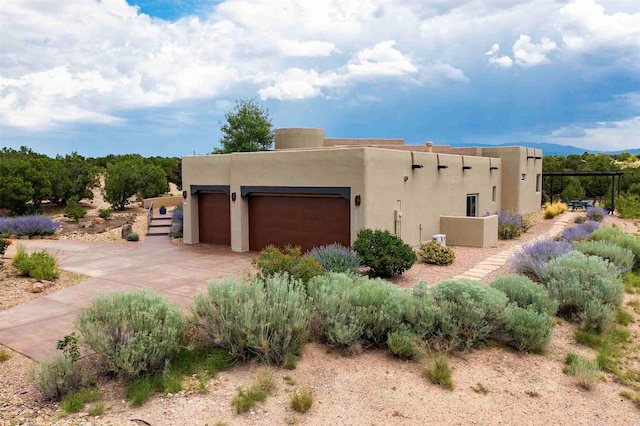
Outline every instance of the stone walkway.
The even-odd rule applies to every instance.
[[[147,237],[143,243],[109,243],[74,241],[42,240],[21,241],[29,251],[45,249],[56,256],[61,269],[90,276],[91,278],[79,284],[0,312],[0,343],[36,360],[43,360],[56,355],[56,342],[74,330],[75,319],[80,310],[89,305],[95,295],[118,291],[135,291],[147,288],[158,290],[186,310],[191,306],[194,296],[206,290],[209,281],[222,279],[226,277],[243,275],[251,271],[252,253],[234,253],[225,247],[205,245],[191,246],[171,243],[167,237]],[[12,255],[6,252],[6,258]]]
[[[570,221],[574,219],[573,215],[565,214],[554,223],[551,229],[535,238],[517,245],[513,246],[508,249],[495,254],[480,262],[470,269],[459,275],[454,278],[464,278],[479,281],[491,273],[502,267],[521,249],[523,245],[528,244],[545,239],[553,238],[560,234]]]

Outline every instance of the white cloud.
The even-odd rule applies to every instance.
[[[552,142],[567,145],[574,145],[595,150],[607,151],[628,149],[633,146],[629,141],[640,141],[640,115],[626,120],[605,122],[599,122],[581,126],[575,125],[555,130],[549,139]]]
[[[393,46],[397,43],[393,40],[388,40],[379,43],[372,47],[363,49],[357,53],[347,66],[348,73],[353,76],[371,77],[380,76],[400,76],[417,72],[418,68],[412,63],[410,58],[403,54]]]
[[[495,43],[492,47],[486,54],[489,58],[489,63],[490,63],[502,68],[510,68],[513,64],[513,60],[508,56],[499,56],[498,53],[500,49],[499,44]]]
[[[322,88],[333,87],[344,83],[344,76],[339,76],[336,72],[331,72],[324,74],[320,74],[314,70],[305,70],[298,68],[291,68],[282,73],[266,76],[259,76],[255,82],[270,82],[271,84],[258,90],[261,99],[297,100],[316,97],[322,93]]]
[[[546,54],[556,49],[556,44],[548,39],[543,37],[539,44],[533,43],[531,41],[531,37],[527,35],[520,35],[519,39],[514,44],[512,48],[515,63],[524,67],[532,67],[550,62],[549,61]]]

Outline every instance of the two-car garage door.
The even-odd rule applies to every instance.
[[[249,246],[251,251],[258,251],[270,244],[282,247],[288,244],[301,246],[303,252],[318,246],[337,242],[345,246],[350,246],[350,205],[349,200],[342,197],[280,194],[251,194],[249,198]]]

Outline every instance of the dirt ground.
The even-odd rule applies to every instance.
[[[98,417],[91,417],[85,412],[66,416],[60,413],[57,404],[44,402],[28,378],[28,370],[34,363],[26,357],[6,349],[13,356],[0,364],[0,424],[46,425],[50,424],[135,425],[132,419],[140,419],[152,425],[213,425],[217,423],[232,425],[302,424],[307,425],[471,425],[640,425],[640,410],[619,393],[627,388],[618,384],[610,374],[604,374],[601,382],[591,392],[581,389],[574,378],[563,373],[564,358],[569,351],[595,359],[595,351],[577,344],[573,336],[577,326],[557,319],[549,351],[543,355],[520,354],[502,347],[488,347],[450,358],[455,389],[448,392],[422,378],[423,361],[400,361],[384,350],[368,350],[357,356],[347,357],[321,344],[311,343],[305,346],[296,370],[273,369],[279,388],[247,414],[235,414],[230,403],[239,386],[249,386],[262,366],[254,364],[236,365],[209,381],[207,394],[188,389],[175,395],[156,395],[142,407],[134,408],[125,400],[122,388],[113,381],[99,380],[106,413]],[[640,315],[628,303],[640,299],[640,294],[625,294],[624,308],[635,317],[630,325],[631,339],[626,348],[626,368],[637,369],[640,358]],[[313,407],[305,414],[295,413],[289,406],[291,394],[302,386],[309,386],[314,396]],[[639,232],[633,221],[607,218],[605,224],[614,222],[629,232]],[[550,227],[553,221],[544,221],[532,228],[530,236],[537,235]],[[282,379],[287,374],[297,383],[291,386]],[[430,284],[437,281],[436,274],[424,276]],[[487,394],[478,391],[483,386]]]

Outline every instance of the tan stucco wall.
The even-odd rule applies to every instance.
[[[302,148],[318,148],[324,146],[325,134],[324,129],[308,128],[284,128],[275,130],[275,149],[278,150]]]
[[[452,245],[478,247],[484,247],[492,245],[496,243],[498,239],[498,215],[491,215],[484,217],[476,217],[444,216],[440,216],[440,229],[442,234],[446,234],[447,245]]]
[[[502,199],[502,209],[505,211],[512,211],[524,214],[531,213],[539,210],[541,205],[542,180],[540,177],[540,191],[536,192],[536,176],[542,174],[542,159],[528,159],[527,156],[542,157],[542,151],[538,149],[534,149],[522,147],[493,147],[491,148],[482,148],[482,155],[489,157],[502,158],[503,167],[500,171],[503,176]],[[522,174],[525,174],[525,180],[522,180]]]
[[[165,207],[176,206],[182,203],[182,197],[157,197],[155,198],[148,198],[143,200],[143,208],[147,208],[153,203],[155,209],[157,209],[164,205]]]

